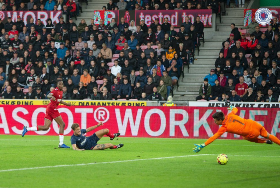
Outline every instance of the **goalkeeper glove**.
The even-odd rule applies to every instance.
[[[194,152],[197,153],[203,148],[205,147],[205,144],[195,144],[196,147],[194,148],[193,149]]]
[[[228,109],[228,110],[232,111],[234,107],[235,106],[230,105]]]

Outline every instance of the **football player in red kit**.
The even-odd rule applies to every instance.
[[[24,127],[22,134],[22,138],[28,131],[47,131],[49,128],[53,120],[55,120],[59,126],[59,148],[70,148],[70,147],[64,144],[64,130],[65,124],[60,115],[58,111],[57,107],[59,104],[63,104],[67,106],[71,106],[71,103],[67,103],[63,101],[62,102],[63,90],[62,92],[63,85],[63,81],[58,81],[57,83],[57,87],[51,92],[46,96],[50,99],[50,102],[47,107],[46,109],[46,113],[44,122],[44,126],[33,127],[29,127],[25,126]]]

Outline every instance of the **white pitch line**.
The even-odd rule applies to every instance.
[[[23,171],[28,170],[44,169],[53,168],[68,167],[81,166],[90,165],[107,164],[121,163],[132,162],[143,161],[156,160],[171,159],[178,158],[195,157],[204,156],[215,155],[217,154],[199,154],[195,155],[190,155],[178,156],[162,157],[156,158],[138,159],[129,160],[117,161],[104,162],[90,163],[73,164],[65,165],[60,165],[48,166],[36,167],[24,168],[12,169],[0,170],[0,173],[3,172]]]

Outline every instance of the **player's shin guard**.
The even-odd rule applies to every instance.
[[[64,135],[63,134],[59,134],[59,145],[63,145],[64,143]]]
[[[109,137],[110,137],[110,139],[116,138],[115,137],[115,135],[111,133],[110,134],[110,130],[108,128],[108,132],[109,131],[106,135]]]
[[[27,129],[26,127],[27,131],[38,131],[38,127],[27,127]]]
[[[279,145],[280,145],[280,140],[276,137],[275,136],[270,134],[269,137],[270,140],[275,143]]]

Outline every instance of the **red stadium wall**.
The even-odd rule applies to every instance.
[[[119,131],[122,136],[131,137],[150,137],[173,138],[207,138],[211,136],[218,130],[218,126],[213,123],[212,114],[218,111],[228,112],[226,108],[208,107],[174,107],[170,108],[166,107],[103,107],[89,106],[85,107],[79,106],[74,106],[70,107],[60,107],[59,111],[66,125],[65,130],[66,135],[72,135],[71,126],[73,122],[79,123],[83,129],[96,124],[99,121],[103,121],[105,126],[98,128],[108,128],[113,132]],[[33,126],[42,125],[44,121],[45,111],[46,106],[10,106],[0,105],[0,134],[13,134],[11,135],[21,134],[22,126]],[[276,109],[252,108],[239,108],[238,115],[245,118],[249,118],[257,121],[263,125],[269,133],[276,135],[280,138],[279,130],[280,114],[280,110]],[[28,135],[58,135],[58,125],[54,122],[48,132],[29,132]],[[236,139],[240,139],[239,135],[225,134],[221,138]]]

